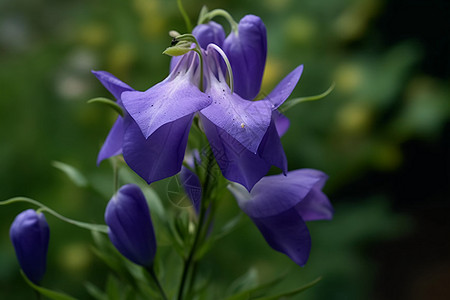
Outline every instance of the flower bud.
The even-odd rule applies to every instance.
[[[219,24],[213,21],[208,22],[210,23],[205,24],[201,24],[197,26],[193,29],[192,33],[197,40],[201,48],[206,49],[208,44],[213,43],[220,47],[221,47],[225,39],[225,33],[223,27]]]
[[[128,184],[121,187],[108,204],[105,213],[105,221],[108,226],[108,234],[111,241],[118,251],[124,256],[136,264],[146,267],[151,266],[156,252],[156,241],[150,214],[148,206],[145,197],[139,187],[133,184]]]
[[[252,15],[247,15],[239,21],[238,32],[231,32],[225,40],[222,47],[230,62],[233,71],[234,83],[234,91],[243,98],[249,100],[254,99],[258,94],[260,89],[266,61],[267,51],[267,41],[265,25],[259,17]]]
[[[46,269],[46,262],[49,240],[49,228],[44,215],[32,209],[28,209],[17,215],[10,228],[10,237],[13,244],[20,267],[28,278],[35,284],[39,284],[45,273]]]

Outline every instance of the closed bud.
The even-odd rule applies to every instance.
[[[17,215],[10,228],[10,237],[14,247],[19,264],[25,274],[33,283],[38,284],[42,279],[46,270],[46,262],[49,240],[49,228],[44,215],[32,209],[28,209]]]
[[[201,48],[206,49],[208,44],[212,43],[217,45],[217,46],[221,47],[225,38],[225,33],[223,27],[219,24],[213,21],[208,22],[210,23],[205,24],[201,24],[197,26],[193,29],[192,33],[196,38]]]
[[[225,40],[223,45],[223,49],[229,60],[233,71],[234,83],[234,91],[243,98],[249,100],[254,99],[258,94],[260,89],[266,61],[267,51],[267,37],[265,25],[259,17],[252,15],[247,15],[239,21],[238,32],[231,32]]]
[[[128,184],[121,187],[108,203],[105,214],[105,221],[108,226],[108,234],[111,241],[119,252],[128,259],[137,264],[148,268],[152,265],[156,251],[156,241],[154,231],[148,206],[145,197],[139,187],[133,184]]]

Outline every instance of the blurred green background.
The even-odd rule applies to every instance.
[[[287,112],[292,127],[282,139],[291,170],[304,167],[321,169],[331,177],[325,188],[336,210],[334,221],[309,223],[313,244],[310,260],[304,268],[297,267],[287,257],[270,249],[250,220],[214,247],[202,266],[214,280],[216,289],[219,293],[254,266],[262,282],[288,270],[288,275],[278,289],[292,289],[322,275],[322,282],[295,299],[450,299],[450,263],[449,173],[450,167],[450,37],[449,33],[450,5],[446,0],[329,0],[244,0],[216,1],[183,0],[185,7],[192,20],[196,20],[202,6],[227,9],[237,20],[249,13],[259,15],[266,24],[268,33],[268,60],[262,89],[266,94],[289,72],[299,64],[304,64],[305,70],[293,96],[307,96],[321,93],[335,81],[336,87],[331,95],[320,101],[301,104]],[[20,195],[37,199],[65,215],[79,220],[102,223],[105,206],[113,191],[111,166],[107,161],[96,167],[96,155],[117,115],[101,106],[85,104],[87,99],[109,95],[89,70],[107,70],[138,90],[145,90],[166,77],[170,58],[160,54],[170,43],[169,30],[186,31],[174,0],[0,0],[0,200]],[[48,269],[43,286],[63,290],[81,299],[89,299],[84,287],[86,280],[103,287],[107,268],[92,254],[90,233],[47,216],[51,231]],[[8,230],[15,215],[29,206],[21,204],[0,207],[0,299],[29,299],[33,294],[20,277]],[[61,161],[77,167],[97,188],[80,188],[73,184],[62,172],[51,165],[52,161]],[[232,198],[221,204],[224,218],[236,214],[239,210]]]

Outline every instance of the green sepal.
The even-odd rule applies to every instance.
[[[80,187],[84,187],[88,186],[88,182],[87,180],[81,172],[74,167],[65,163],[57,161],[55,161],[51,162],[52,166],[60,170],[68,176],[74,184]]]
[[[306,284],[299,288],[288,292],[284,292],[276,295],[265,297],[255,298],[258,300],[277,300],[281,298],[290,297],[294,296],[314,286],[320,281],[321,281],[322,277],[318,277],[318,278]]]
[[[180,56],[185,54],[194,49],[191,48],[192,43],[187,41],[179,41],[176,45],[166,48],[163,53],[164,54],[171,56]]]
[[[87,101],[87,103],[91,104],[92,103],[99,103],[104,104],[108,106],[113,109],[123,117],[124,115],[123,108],[114,101],[110,99],[101,97],[96,97],[98,98],[94,98]]]
[[[51,299],[56,300],[78,300],[66,294],[41,287],[35,284],[29,280],[22,270],[20,270],[20,272],[26,283],[35,290],[39,293]]]
[[[279,109],[280,112],[284,112],[296,105],[303,102],[319,100],[324,98],[330,94],[333,90],[335,86],[334,82],[326,91],[318,95],[303,97],[296,98],[286,101]]]

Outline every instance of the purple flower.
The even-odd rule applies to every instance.
[[[44,215],[31,209],[28,209],[17,215],[10,228],[10,237],[13,244],[20,267],[28,278],[35,284],[39,284],[45,273],[46,269],[46,262],[49,240],[49,228]]]
[[[230,184],[229,188],[235,197],[242,210],[251,218],[262,234],[267,242],[272,248],[285,254],[301,267],[306,264],[311,248],[311,239],[305,221],[332,219],[333,209],[327,197],[321,190],[327,179],[327,175],[320,171],[309,169],[302,169],[289,172],[285,175],[268,176],[261,179],[250,192],[238,184]]]
[[[122,153],[125,161],[136,173],[149,183],[175,175],[180,171],[187,143],[190,128],[195,112],[208,105],[212,101],[195,86],[199,71],[194,70],[195,58],[193,52],[191,56],[187,54],[166,79],[145,92],[137,92],[107,72],[93,72],[102,83],[118,100],[118,104],[125,108],[123,118],[119,116],[108,136],[99,154],[98,162],[106,158]]]
[[[287,130],[286,122],[281,114],[276,110],[290,95],[301,75],[304,66],[299,66],[286,76],[268,96],[266,100],[252,101],[244,100],[235,93],[231,93],[223,78],[210,77],[209,85],[206,91],[213,100],[212,104],[200,112],[200,117],[206,134],[217,162],[224,176],[229,180],[242,184],[250,191],[256,182],[266,175],[272,165],[280,168],[283,172],[287,172],[287,160],[279,136]]]
[[[259,17],[252,15],[246,15],[240,21],[238,27],[238,32],[231,32],[225,40],[223,44],[223,48],[230,62],[233,72],[235,86],[235,90],[243,99],[251,100],[255,98],[259,92],[264,71],[267,53],[267,41],[265,25]]]
[[[149,210],[145,197],[139,187],[133,184],[129,184],[121,187],[108,204],[105,213],[105,221],[108,226],[108,234],[111,241],[118,251],[124,256],[133,262],[144,267],[149,267],[152,265],[156,251],[156,241]]]

